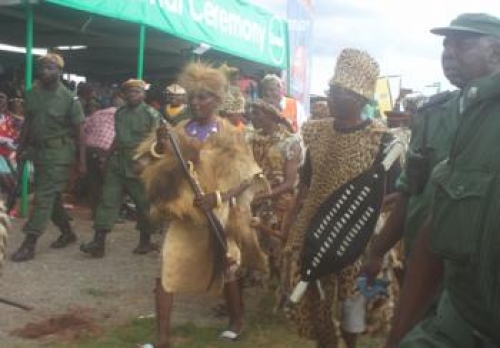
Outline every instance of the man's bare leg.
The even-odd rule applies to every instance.
[[[233,332],[239,334],[243,331],[244,321],[243,303],[242,296],[241,288],[237,280],[226,282],[224,289],[224,294],[225,298],[228,308],[230,321],[229,322],[228,330]]]

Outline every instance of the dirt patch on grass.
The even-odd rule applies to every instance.
[[[17,336],[25,339],[38,340],[44,339],[49,336],[56,337],[58,341],[72,341],[81,339],[83,337],[98,335],[102,332],[101,328],[97,325],[89,310],[81,308],[73,308],[62,314],[43,319],[43,320],[26,324],[24,327],[11,331],[11,335]]]

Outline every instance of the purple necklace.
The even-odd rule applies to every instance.
[[[198,141],[203,142],[212,134],[219,132],[219,125],[217,121],[213,120],[206,123],[200,123],[195,120],[191,120],[185,127],[185,133],[190,136],[196,138]]]

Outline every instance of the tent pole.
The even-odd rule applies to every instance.
[[[138,54],[137,67],[137,78],[139,79],[143,79],[144,65],[144,59],[145,41],[145,37],[146,27],[144,23],[140,23],[139,42]]]
[[[32,88],[33,68],[33,54],[32,50],[33,46],[33,21],[34,15],[33,6],[28,2],[25,3],[26,25],[26,48],[25,63],[26,67],[25,76],[25,86],[27,92]],[[29,167],[28,162],[25,162],[23,170],[21,192],[21,217],[26,217],[28,212],[28,196],[29,174]]]

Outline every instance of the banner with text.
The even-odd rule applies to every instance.
[[[194,43],[205,43],[217,50],[277,68],[286,69],[288,56],[287,27],[286,21],[260,8],[240,0],[89,0],[46,0],[46,2],[123,20],[147,25]]]

